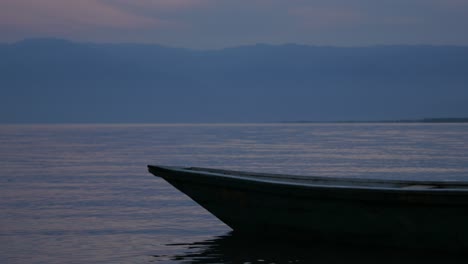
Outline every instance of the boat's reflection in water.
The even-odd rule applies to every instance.
[[[338,245],[323,244],[306,241],[298,241],[270,239],[263,239],[252,237],[248,237],[231,232],[226,235],[203,241],[192,243],[186,243],[168,244],[167,247],[181,247],[183,252],[172,256],[154,256],[156,261],[180,263],[301,263],[467,263],[468,258],[463,253],[455,252],[422,251],[406,250],[386,248],[363,247]]]

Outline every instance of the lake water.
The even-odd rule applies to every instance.
[[[220,124],[212,125],[175,124],[171,125],[0,125],[0,263],[250,263],[341,263],[348,262],[375,263],[374,255],[367,249],[343,249],[276,241],[245,240],[230,233],[230,229],[164,181],[149,174],[146,168],[147,164],[195,166],[290,174],[374,178],[427,179],[468,181],[468,124]],[[390,253],[379,262],[398,263],[403,261]]]

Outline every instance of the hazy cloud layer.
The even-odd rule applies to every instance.
[[[343,0],[292,1],[280,0],[239,0],[235,1],[215,0],[25,0],[2,0],[0,4],[0,42],[9,42],[32,37],[59,37],[82,41],[113,42],[149,42],[177,46],[200,48],[213,48],[258,43],[283,43],[292,42],[308,44],[329,45],[415,44],[445,44],[468,45],[468,35],[465,28],[468,23],[468,0],[384,0],[380,1],[366,0],[347,1]]]

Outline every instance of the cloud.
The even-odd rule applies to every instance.
[[[357,0],[353,1],[341,0],[238,0],[234,1],[222,0],[0,0],[0,41],[10,41],[28,37],[43,36],[51,36],[68,38],[76,40],[114,42],[154,42],[174,46],[205,48],[222,47],[263,42],[270,43],[281,43],[294,42],[308,44],[333,45],[412,44],[422,43],[429,44],[468,44],[468,38],[465,27],[468,23],[468,0]]]
[[[339,27],[348,26],[351,24],[361,21],[362,17],[362,13],[357,10],[351,8],[341,7],[334,7],[326,6],[312,7],[309,6],[305,7],[297,7],[289,9],[288,12],[291,16],[299,19],[301,25],[308,28],[325,28],[329,29]]]
[[[88,27],[128,29],[146,27],[156,27],[163,23],[155,18],[142,17],[97,0],[82,0],[76,1],[54,0],[3,0],[0,10],[0,23],[9,25],[20,30],[26,29],[49,33],[78,30]]]
[[[150,0],[102,0],[111,5],[120,5],[133,6],[147,8],[163,10],[178,10],[185,9],[194,8],[202,6],[206,6],[213,3],[215,1],[207,0]]]

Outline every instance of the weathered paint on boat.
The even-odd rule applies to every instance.
[[[236,232],[257,235],[288,237],[297,237],[328,242],[392,246],[410,248],[468,249],[468,182],[432,182],[311,177],[254,173],[198,168],[188,168],[153,166],[147,167],[151,173],[164,179],[176,188],[187,195],[230,227]]]

